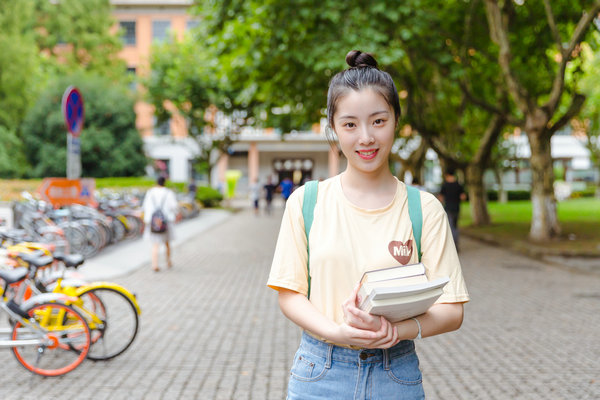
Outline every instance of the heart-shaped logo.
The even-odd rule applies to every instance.
[[[388,249],[390,253],[400,264],[405,265],[409,262],[413,251],[412,246],[412,239],[408,239],[405,243],[401,241],[391,241],[388,246]]]

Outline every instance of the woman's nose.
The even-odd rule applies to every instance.
[[[363,145],[372,143],[374,142],[374,138],[371,134],[368,127],[362,127],[361,130],[359,139],[359,143]]]

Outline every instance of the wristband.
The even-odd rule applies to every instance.
[[[420,339],[422,338],[422,334],[421,325],[418,319],[416,318],[410,318],[415,321],[418,327],[418,333],[416,337],[412,340]]]

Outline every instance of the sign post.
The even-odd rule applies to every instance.
[[[96,205],[94,194],[96,186],[93,178],[76,179],[58,178],[44,178],[38,190],[41,198],[56,207],[68,206],[74,204],[79,204],[92,206]]]
[[[83,125],[84,117],[84,112],[83,97],[77,88],[70,86],[65,91],[62,98],[62,110],[68,132],[67,137],[67,179],[79,179],[81,176],[81,163],[80,136]]]

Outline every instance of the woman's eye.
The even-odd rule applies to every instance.
[[[348,122],[343,125],[347,128],[352,128],[356,126],[353,122]]]
[[[379,125],[383,123],[384,123],[385,120],[383,119],[376,119],[374,122],[374,124]]]

